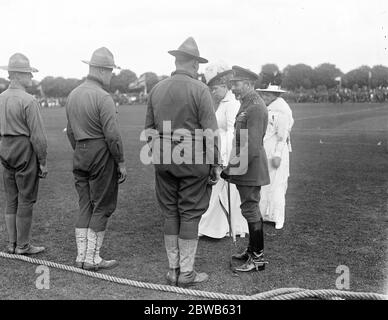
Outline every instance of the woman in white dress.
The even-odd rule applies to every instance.
[[[205,72],[205,77],[215,102],[216,108],[216,116],[219,128],[219,132],[221,140],[221,146],[220,151],[223,165],[227,165],[232,148],[232,144],[234,133],[234,128],[235,118],[240,106],[234,95],[228,87],[228,81],[231,75],[232,70],[224,63],[220,62],[208,66]],[[203,235],[214,238],[222,238],[229,235],[228,208],[228,182],[221,178],[220,180],[212,189],[212,193],[208,209],[201,219],[199,226],[199,236]],[[246,219],[242,216],[240,207],[241,201],[237,188],[232,184],[230,184],[231,212],[230,216],[232,229],[231,234],[234,239],[238,235],[243,237],[249,233]]]
[[[268,107],[268,124],[266,133],[264,139],[264,146],[268,159],[268,165],[271,183],[261,188],[260,210],[264,221],[275,222],[275,229],[282,229],[284,224],[285,216],[285,195],[287,190],[289,173],[289,152],[291,152],[290,133],[294,122],[291,109],[287,103],[280,95],[287,91],[281,90],[279,86],[269,84],[268,89],[257,89]]]

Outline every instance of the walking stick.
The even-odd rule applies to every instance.
[[[227,218],[228,216],[229,232],[229,237],[233,238],[232,239],[232,243],[235,245],[236,245],[236,241],[233,235],[231,223],[231,202],[230,187],[230,183],[231,182],[227,181],[227,188],[228,206],[228,213]],[[233,273],[236,273],[234,266],[233,268],[232,259],[232,244],[230,244],[229,249],[230,249],[229,256],[230,256],[229,263],[230,268]]]

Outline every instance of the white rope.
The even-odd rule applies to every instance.
[[[268,299],[279,300],[288,300],[312,298],[334,299],[338,300],[343,298],[354,299],[383,300],[388,300],[388,296],[374,293],[354,292],[335,290],[308,290],[300,288],[283,288],[257,294],[251,296],[241,295],[235,295],[188,289],[173,286],[156,284],[131,280],[117,277],[101,273],[94,272],[78,268],[49,261],[32,258],[26,256],[11,254],[0,252],[0,257],[8,259],[19,260],[33,264],[42,265],[67,271],[76,273],[103,280],[131,286],[141,288],[169,292],[186,295],[222,300],[264,300]]]

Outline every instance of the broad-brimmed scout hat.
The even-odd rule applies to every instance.
[[[195,38],[189,37],[183,42],[177,50],[172,50],[168,51],[168,53],[174,56],[178,56],[183,55],[190,57],[197,60],[200,63],[207,63],[208,61],[207,59],[200,57],[200,55],[198,47],[194,39]]]
[[[30,73],[39,71],[35,68],[31,67],[30,64],[29,59],[24,55],[20,53],[15,53],[10,57],[9,61],[8,66],[0,66],[0,69],[9,71],[14,72]]]
[[[264,92],[279,93],[283,93],[288,92],[279,88],[281,87],[277,85],[275,85],[269,84],[267,88],[265,89],[256,89],[256,91]]]
[[[221,61],[215,63],[209,64],[206,68],[204,73],[206,82],[208,86],[223,84],[226,84],[232,76],[233,72],[233,71],[225,62]]]
[[[83,60],[81,61],[89,65],[97,67],[113,69],[121,69],[121,68],[115,65],[113,55],[110,50],[105,47],[101,47],[101,48],[96,49],[93,53],[90,61]]]
[[[255,73],[247,69],[238,66],[234,66],[232,67],[233,73],[233,77],[229,80],[232,81],[242,81],[244,80],[255,81],[259,79],[259,76]]]

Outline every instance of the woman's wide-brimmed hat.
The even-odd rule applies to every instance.
[[[30,64],[29,59],[23,54],[19,53],[15,53],[10,57],[9,62],[7,66],[0,66],[0,69],[9,71],[13,72],[30,73],[39,71],[35,68],[31,67]]]
[[[200,55],[198,47],[194,39],[195,38],[189,37],[183,42],[177,50],[172,50],[168,51],[168,53],[174,56],[179,56],[184,55],[192,58],[197,60],[200,63],[207,63],[208,61],[207,59],[200,57]]]
[[[83,60],[81,61],[89,65],[97,67],[113,69],[122,69],[116,65],[115,64],[113,55],[110,50],[105,47],[101,47],[101,48],[96,49],[93,53],[91,58],[90,61]]]
[[[228,82],[229,78],[231,78],[233,71],[225,62],[221,61],[220,61],[208,65],[206,68],[204,73],[205,79],[208,85],[209,86],[217,84],[225,84]]]
[[[283,93],[288,92],[279,88],[281,87],[277,85],[268,84],[270,85],[267,88],[263,89],[256,89],[256,91],[264,92],[277,93]]]

